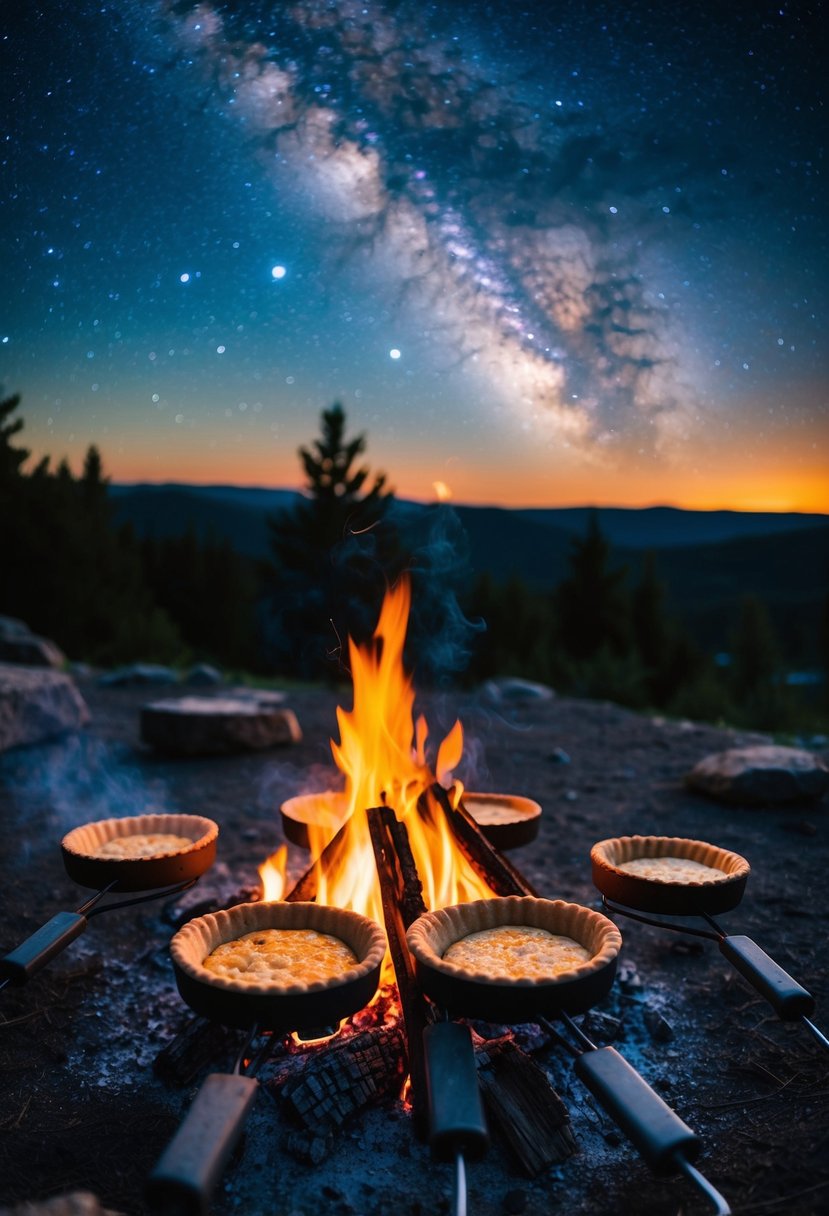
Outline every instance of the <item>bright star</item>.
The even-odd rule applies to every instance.
[[[397,360],[401,358],[401,351],[396,348],[392,348],[389,352],[389,357],[394,360]]]
[[[274,265],[271,271],[272,277],[276,280],[282,280],[286,275],[287,271],[285,266],[281,265]]]

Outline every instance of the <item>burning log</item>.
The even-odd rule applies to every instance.
[[[461,804],[456,809],[452,806],[446,790],[438,783],[433,783],[429,792],[442,811],[462,851],[473,868],[493,889],[499,896],[518,895],[537,896],[538,893],[509,860],[496,850],[487,839],[474,819]],[[424,813],[430,813],[428,807]]]
[[[476,1054],[485,1107],[492,1126],[498,1129],[528,1176],[534,1178],[552,1165],[561,1163],[579,1150],[571,1129],[567,1108],[551,1085],[542,1069],[509,1039],[492,1041]]]
[[[415,975],[414,964],[406,942],[406,930],[426,909],[422,896],[422,887],[410,849],[407,831],[389,807],[370,808],[367,814],[381,892],[384,921],[396,978],[405,1029],[409,1072],[411,1083],[412,1116],[416,1134],[422,1138],[428,1129],[426,1066],[423,1044],[423,1032],[429,1020],[426,1004]]]
[[[366,1106],[400,1091],[405,1075],[406,1046],[402,1030],[396,1024],[362,1032],[338,1044],[333,1044],[310,1055],[301,1075],[288,1077],[279,1090],[281,1099],[307,1132],[317,1139],[325,1140],[328,1132],[341,1126]]]
[[[202,1069],[215,1063],[227,1050],[234,1038],[234,1034],[221,1024],[202,1017],[189,1016],[175,1036],[164,1046],[155,1059],[152,1069],[163,1082],[182,1088],[192,1082]]]
[[[284,896],[285,902],[297,902],[312,901],[316,898],[319,872],[324,871],[337,855],[342,845],[350,821],[346,821],[328,843],[319,857],[314,860],[292,889]]]

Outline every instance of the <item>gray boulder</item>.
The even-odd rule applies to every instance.
[[[829,788],[829,770],[819,757],[802,749],[772,745],[760,745],[728,750],[706,756],[684,777],[686,785],[721,802],[744,805],[775,804],[818,800]]]
[[[0,752],[19,745],[33,744],[68,731],[78,730],[89,721],[89,711],[81,695],[69,676],[49,669],[0,663]]]
[[[22,665],[60,669],[66,665],[66,657],[54,643],[31,632],[25,623],[15,618],[0,615],[0,662],[13,663]]]
[[[136,663],[104,674],[99,677],[98,683],[105,687],[124,687],[150,685],[166,685],[178,682],[178,676],[175,670],[165,666],[152,664]]]

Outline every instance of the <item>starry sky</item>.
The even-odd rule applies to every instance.
[[[827,200],[821,175],[826,122],[821,4],[556,0],[318,0],[173,3],[166,0],[32,1],[3,14],[3,188],[0,194],[0,383],[21,396],[27,446],[79,466],[87,444],[97,442],[113,479],[295,487],[301,481],[296,449],[317,434],[320,411],[339,399],[352,429],[368,434],[368,459],[405,496],[429,501],[440,481],[459,502],[544,506],[581,504],[829,511],[829,401],[827,397]]]

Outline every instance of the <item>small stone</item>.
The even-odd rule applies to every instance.
[[[631,960],[626,960],[621,965],[619,969],[618,976],[619,982],[621,986],[630,990],[642,988],[642,982],[637,970],[636,966]]]
[[[665,1018],[661,1012],[652,1006],[646,1006],[644,1010],[644,1018],[645,1024],[654,1041],[662,1043],[670,1042],[674,1036],[674,1032],[670,1024]]]
[[[695,939],[693,940],[681,939],[673,942],[671,946],[671,952],[678,956],[689,956],[698,957],[705,953],[705,949],[704,944],[700,941]]]
[[[98,678],[99,685],[106,687],[123,687],[149,685],[157,684],[164,685],[176,683],[178,679],[177,673],[171,668],[160,665],[137,663],[105,673]]]
[[[591,1039],[604,1043],[610,1043],[618,1037],[621,1026],[620,1019],[596,1010],[592,1010],[583,1016],[581,1024],[582,1031]]]
[[[187,671],[182,679],[184,683],[191,686],[215,686],[222,683],[222,673],[215,667],[206,663],[201,663],[194,666]]]
[[[569,789],[564,792],[563,796],[564,800],[570,802],[574,802],[578,800],[579,795],[577,791],[573,789]]]
[[[514,677],[504,677],[490,680],[485,683],[483,690],[484,698],[490,702],[495,704],[539,700],[547,701],[553,698],[555,694],[553,689],[545,685]]]
[[[829,787],[829,770],[820,758],[803,749],[771,745],[759,745],[732,749],[708,755],[696,764],[684,779],[687,786],[721,802],[742,805],[778,804],[820,799]]]
[[[563,765],[567,765],[571,763],[571,757],[563,748],[557,747],[548,755],[548,761],[555,764]]]
[[[504,1194],[503,1204],[504,1212],[509,1214],[509,1216],[518,1216],[526,1210],[527,1202],[527,1195],[525,1191],[520,1189],[513,1189]]]

